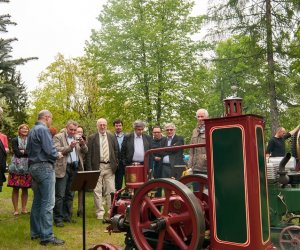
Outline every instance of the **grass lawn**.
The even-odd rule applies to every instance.
[[[4,183],[3,189],[0,193],[0,250],[11,250],[18,249],[22,250],[41,249],[46,249],[57,248],[57,246],[41,246],[38,241],[32,241],[30,238],[30,215],[23,215],[13,216],[13,206],[11,200],[11,196],[12,188],[6,187],[6,183]],[[94,212],[93,197],[93,193],[88,192],[86,195],[86,249],[100,243],[111,243],[123,249],[125,248],[124,241],[124,233],[112,234],[110,235],[104,232],[107,225],[96,219]],[[77,221],[76,224],[65,223],[65,227],[61,228],[57,228],[53,225],[54,234],[59,238],[65,240],[65,244],[58,248],[63,249],[74,249],[72,250],[82,249],[82,219],[77,217],[76,218],[77,204],[77,191],[74,200],[74,207],[73,211],[74,217]],[[33,192],[29,188],[28,209],[30,211],[33,196]]]
[[[0,250],[11,250],[48,249],[57,248],[57,246],[41,246],[38,241],[32,241],[30,238],[30,215],[23,215],[13,216],[13,206],[11,200],[11,196],[12,188],[6,187],[6,183],[4,183],[3,192],[0,192]],[[97,220],[94,213],[93,197],[93,193],[89,192],[86,195],[86,250],[96,244],[103,243],[111,243],[123,249],[125,248],[124,239],[124,233],[117,233],[109,235],[110,234],[104,232],[108,224],[102,224],[102,221]],[[54,234],[59,238],[65,240],[65,245],[58,247],[61,249],[71,249],[73,250],[82,249],[82,219],[77,217],[73,217],[77,220],[76,224],[65,223],[65,227],[61,228],[57,228],[53,225]],[[272,231],[271,235],[273,244],[279,249],[278,244],[279,231]],[[28,210],[30,211],[33,196],[33,192],[29,188]],[[74,205],[73,214],[76,215],[77,207],[77,191],[74,200]]]

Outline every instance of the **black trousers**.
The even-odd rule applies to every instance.
[[[116,191],[120,190],[121,189],[123,185],[123,181],[125,174],[125,167],[121,161],[119,161],[119,165],[118,168],[115,173],[115,187]]]

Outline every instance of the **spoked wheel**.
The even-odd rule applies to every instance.
[[[195,175],[186,175],[179,179],[180,182],[184,184],[192,190],[194,194],[200,201],[202,208],[205,213],[206,230],[210,228],[209,221],[209,212],[207,188],[208,188],[208,182],[207,177],[205,177],[201,175],[193,174]]]
[[[94,246],[91,248],[88,249],[90,250],[120,250],[120,248],[111,244],[107,243],[100,243],[102,244],[98,244]]]
[[[166,249],[178,249],[183,250],[201,249],[204,237],[205,229],[204,216],[199,201],[191,191],[183,184],[178,181],[171,179],[156,179],[145,183],[137,192],[133,198],[130,210],[130,224],[131,232],[138,249],[148,250],[153,249],[159,250]],[[150,198],[149,195],[158,189],[161,189],[161,197],[154,198]]]
[[[199,199],[202,200],[207,198],[207,194],[205,193],[204,192],[208,185],[208,182],[207,177],[205,177],[201,175],[194,174],[192,175],[187,175],[180,178],[179,181],[184,184],[189,186],[190,188]]]
[[[280,234],[279,243],[282,250],[299,250],[300,248],[300,227],[298,226],[288,226],[283,229]]]

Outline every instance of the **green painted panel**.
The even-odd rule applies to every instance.
[[[260,187],[260,195],[261,211],[261,215],[262,235],[264,241],[267,241],[269,238],[269,223],[268,218],[269,216],[268,211],[266,181],[265,160],[263,134],[262,128],[258,127],[256,128],[257,148],[257,153],[259,169]]]
[[[217,236],[220,240],[239,243],[245,243],[247,240],[247,232],[245,196],[244,163],[243,154],[242,131],[240,127],[232,127],[230,128],[221,128],[217,129],[212,132],[212,145],[215,191],[216,221],[216,230]]]

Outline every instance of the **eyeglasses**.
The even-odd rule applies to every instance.
[[[153,133],[162,133],[159,131],[153,131]]]
[[[173,131],[175,129],[166,129],[166,131]]]

